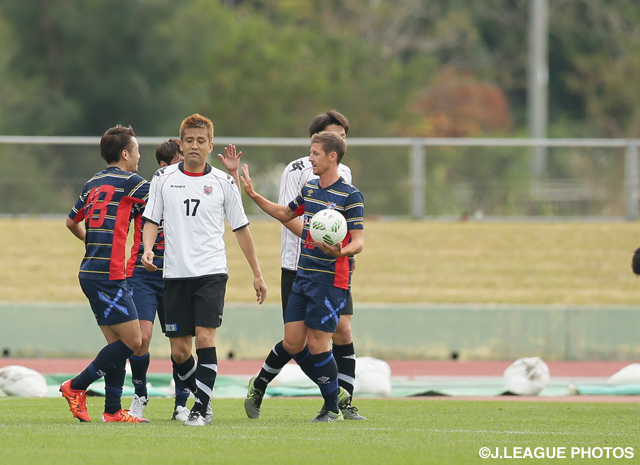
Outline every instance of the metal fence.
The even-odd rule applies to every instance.
[[[355,138],[348,138],[348,150],[343,162],[352,168],[355,185],[364,193],[367,215],[372,216],[422,219],[439,218],[596,218],[637,220],[640,183],[637,139],[506,139],[436,138]],[[99,137],[56,137],[0,136],[0,215],[21,215],[67,214],[86,180],[105,166],[98,149]],[[308,154],[309,140],[305,138],[274,138],[216,137],[211,163],[220,167],[216,155],[230,142],[243,152],[242,160],[249,164],[256,189],[270,199],[276,200],[281,173],[287,162]],[[140,174],[149,179],[157,168],[154,153],[157,146],[167,138],[140,136],[141,153]],[[533,147],[546,147],[545,170],[542,175],[533,175],[530,166]],[[250,202],[245,202],[248,215],[262,215],[259,209]]]

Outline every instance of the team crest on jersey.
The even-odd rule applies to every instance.
[[[312,195],[313,191],[313,189],[309,189],[308,192],[308,196],[310,197]]]
[[[327,209],[334,209],[334,211],[336,207],[336,203],[332,202],[328,202],[326,206]]]
[[[213,186],[211,185],[205,185],[203,189],[204,193],[207,195],[211,195],[213,191]]]
[[[302,170],[304,167],[304,162],[302,161],[297,161],[292,164],[290,172],[298,170],[302,171]]]

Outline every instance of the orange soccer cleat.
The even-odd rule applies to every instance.
[[[61,385],[59,390],[64,398],[69,402],[70,410],[73,413],[74,417],[79,419],[82,422],[90,422],[91,420],[86,407],[86,390],[75,390],[71,388],[71,384],[72,380],[67,380]]]
[[[148,419],[133,417],[129,412],[129,410],[122,410],[122,409],[113,414],[103,413],[102,418],[102,422],[119,422],[142,423],[149,423]]]

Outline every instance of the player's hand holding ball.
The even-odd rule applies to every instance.
[[[314,241],[315,245],[321,249],[325,253],[336,258],[342,256],[341,245],[347,233],[347,225],[346,220],[340,212],[332,209],[325,209],[316,213],[310,221],[309,232]]]
[[[341,243],[331,246],[324,242],[314,242],[316,247],[318,247],[326,254],[336,258],[343,256]]]

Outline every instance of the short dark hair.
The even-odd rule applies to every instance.
[[[159,146],[157,148],[155,154],[158,163],[165,162],[168,166],[173,161],[177,154],[182,154],[182,151],[179,139],[171,138],[164,142]]]
[[[100,141],[100,150],[101,156],[109,165],[120,161],[122,151],[130,147],[135,134],[131,126],[125,127],[118,124],[118,125],[107,130],[103,135]]]
[[[180,131],[180,138],[183,138],[185,129],[190,128],[206,128],[210,141],[213,141],[214,135],[214,126],[211,120],[201,115],[196,113],[184,119],[181,124]]]
[[[311,136],[311,144],[318,143],[323,145],[324,152],[327,153],[336,152],[337,156],[337,163],[340,163],[346,151],[347,145],[344,139],[334,132],[322,131]]]
[[[316,116],[312,122],[309,128],[309,133],[310,137],[319,132],[325,131],[326,127],[332,124],[341,126],[345,129],[345,133],[348,134],[349,130],[349,123],[346,117],[337,111],[335,110],[331,110],[323,114]]]

